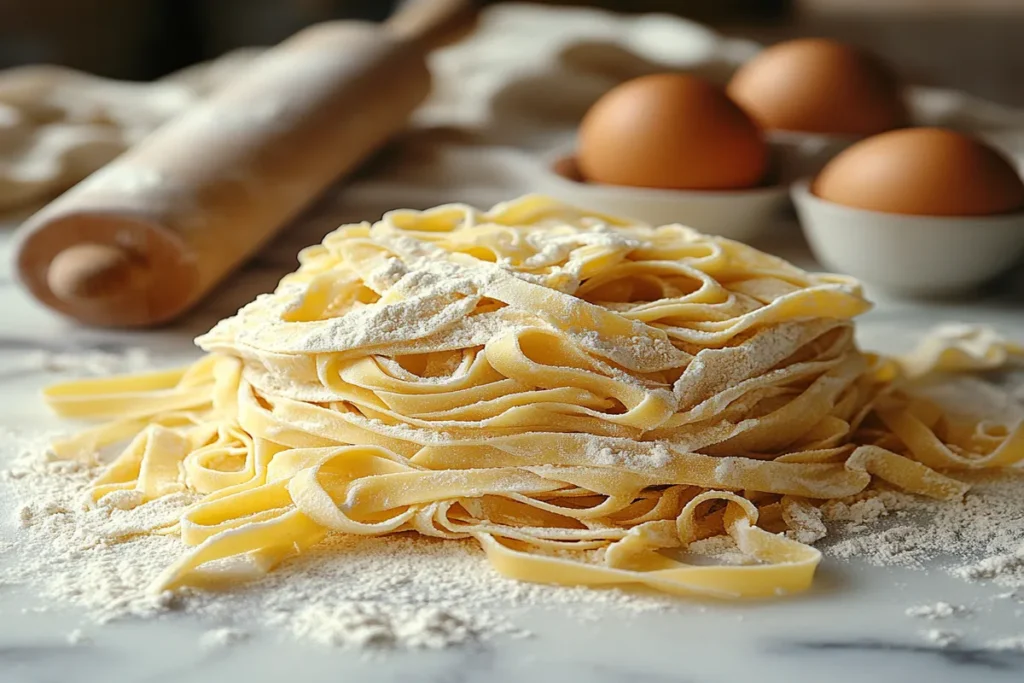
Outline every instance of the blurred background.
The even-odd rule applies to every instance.
[[[870,49],[892,63],[907,81],[955,88],[1005,104],[1024,105],[1024,0],[610,0],[594,1],[570,0],[546,4],[595,6],[625,12],[667,12],[702,21],[730,34],[770,42],[797,35],[817,35],[837,38]],[[392,0],[0,0],[0,67],[42,62],[61,64],[116,78],[149,79],[242,46],[273,44],[307,24],[330,18],[384,19],[399,2]]]

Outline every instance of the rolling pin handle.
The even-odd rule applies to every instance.
[[[145,271],[139,260],[126,250],[112,245],[86,243],[69,247],[58,254],[49,265],[47,273],[47,285],[57,298],[68,303],[90,301],[114,297],[139,284]]]
[[[386,21],[385,26],[395,35],[405,40],[416,42],[427,52],[444,47],[461,39],[475,28],[482,3],[481,0],[408,0]]]

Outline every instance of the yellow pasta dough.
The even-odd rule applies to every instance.
[[[191,549],[152,586],[157,591],[200,581],[217,560],[243,557],[257,573],[335,532],[368,535],[413,531],[443,538],[475,537],[498,572],[527,581],[575,585],[641,584],[675,594],[752,598],[799,591],[810,586],[820,553],[800,540],[814,534],[818,502],[859,493],[874,482],[938,498],[957,499],[967,490],[950,470],[1013,465],[1024,458],[1024,431],[1019,424],[963,423],[905,390],[902,364],[857,350],[851,319],[870,308],[855,280],[809,273],[747,246],[676,225],[650,227],[529,196],[483,212],[461,205],[389,213],[379,222],[343,226],[300,254],[300,269],[196,341],[209,354],[184,371],[67,383],[47,390],[47,402],[61,415],[109,420],[53,448],[64,457],[89,457],[102,447],[132,439],[91,488],[92,499],[133,488],[146,500],[186,490],[202,495],[173,529]],[[682,553],[694,540],[729,535],[750,563],[720,566],[686,563]]]

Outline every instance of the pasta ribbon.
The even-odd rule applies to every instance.
[[[371,535],[412,532],[444,538],[476,538],[495,570],[516,579],[568,585],[640,585],[675,594],[724,598],[773,596],[809,587],[821,554],[801,541],[825,533],[814,507],[825,500],[858,494],[878,482],[935,498],[957,499],[967,491],[953,471],[1014,465],[1024,459],[1024,428],[1019,424],[955,421],[914,391],[907,375],[967,367],[965,352],[925,345],[929,360],[890,360],[858,350],[851,319],[870,308],[857,282],[841,276],[809,273],[748,246],[677,225],[652,227],[571,207],[532,195],[483,212],[461,205],[388,213],[380,222],[343,226],[300,254],[300,269],[196,341],[208,354],[188,369],[66,383],[46,390],[46,402],[61,416],[113,420],[53,446],[58,455],[85,458],[114,443],[129,442],[91,487],[93,502],[115,491],[136,490],[144,502],[182,491],[201,496],[181,517],[177,530],[189,550],[153,584],[154,591],[203,583],[225,558],[247,558],[256,574],[336,533]],[[686,562],[691,543],[727,535],[748,561],[737,566]],[[971,337],[970,358],[1003,358]]]

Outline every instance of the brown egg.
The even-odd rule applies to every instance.
[[[896,78],[882,62],[851,46],[825,39],[799,39],[778,44],[763,50],[736,72],[727,87],[727,93],[766,129],[849,135],[870,135],[906,125],[908,117]]]
[[[846,149],[829,162],[813,182],[811,192],[826,200],[852,207],[890,213],[938,216],[978,216],[1012,212],[1024,208],[1024,183],[1009,161],[994,149],[967,135],[941,128],[912,128],[884,133],[859,142]]]
[[[580,171],[586,180],[606,184],[675,189],[714,190],[747,188],[757,185],[765,175],[768,158],[767,147],[756,124],[716,86],[695,77],[678,74],[658,74],[634,79],[612,89],[592,106],[580,124],[577,160]]]

